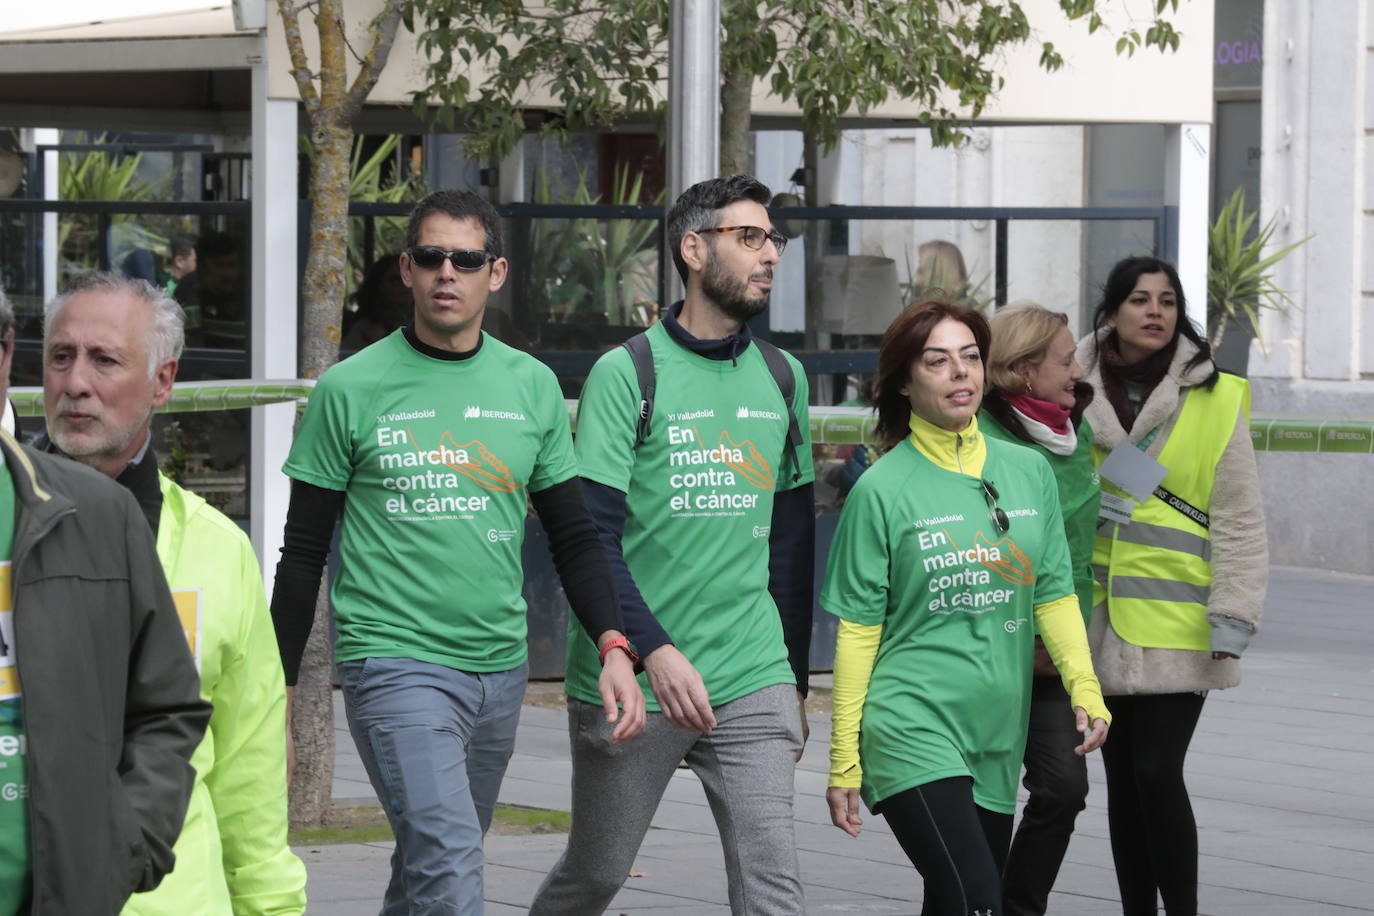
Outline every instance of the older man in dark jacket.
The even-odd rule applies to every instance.
[[[212,707],[200,699],[197,675],[143,515],[131,494],[100,474],[74,462],[37,453],[0,432],[0,732],[0,911],[32,914],[114,914],[133,892],[152,889],[173,866],[172,846],[180,830],[195,776],[189,761],[204,732]],[[6,394],[13,341],[9,308],[0,295],[0,400]]]

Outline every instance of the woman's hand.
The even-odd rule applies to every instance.
[[[861,831],[862,820],[859,813],[860,807],[860,793],[858,788],[832,786],[827,788],[826,799],[833,824],[851,836],[857,837]]]
[[[1083,756],[1101,747],[1107,738],[1109,726],[1105,719],[1100,718],[1094,719],[1089,732],[1089,718],[1085,708],[1081,707],[1075,707],[1076,723],[1077,731],[1084,734],[1084,743],[1074,749],[1076,755]]]

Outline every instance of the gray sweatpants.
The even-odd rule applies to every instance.
[[[644,732],[627,743],[612,746],[602,707],[568,698],[572,764],[572,825],[567,849],[541,886],[530,909],[530,916],[588,916],[603,913],[624,883],[670,778],[683,760],[701,779],[722,840],[732,914],[795,916],[804,912],[793,824],[795,754],[802,744],[799,704],[794,686],[786,684],[767,687],[714,708],[717,727],[705,735],[672,726],[661,713],[650,712]]]

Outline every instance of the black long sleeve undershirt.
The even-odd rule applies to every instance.
[[[809,693],[809,657],[813,624],[814,590],[815,499],[813,483],[775,493],[769,537],[769,590],[778,608],[790,662],[799,692],[804,696]]]
[[[271,612],[287,686],[295,686],[302,657],[313,625],[316,601],[335,526],[345,501],[345,493],[293,479],[280,559],[277,566],[271,605]]]
[[[672,644],[672,640],[648,607],[629,571],[624,555],[622,539],[627,516],[626,494],[622,491],[586,478],[582,478],[588,508],[598,530],[600,544],[609,567],[609,574],[617,595],[624,620],[625,632],[640,657],[645,658],[659,647]]]
[[[293,480],[271,609],[287,684],[295,685],[303,652],[313,624],[315,603],[320,579],[329,552],[334,526],[345,502],[345,493]],[[574,614],[593,640],[607,630],[624,630],[606,555],[598,539],[597,529],[586,507],[580,478],[573,478],[530,495],[548,536],[554,563]]]

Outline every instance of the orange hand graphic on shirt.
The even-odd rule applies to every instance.
[[[1014,585],[1024,585],[1031,584],[1035,577],[1032,563],[1028,557],[1008,535],[995,542],[989,542],[981,530],[975,537],[975,544],[981,543],[998,549],[1002,559],[995,562],[985,562],[984,565],[996,572],[1007,582]]]
[[[1010,585],[1028,585],[1035,580],[1033,565],[1028,557],[1008,534],[995,542],[990,541],[981,530],[975,534],[975,546],[982,545],[989,549],[996,548],[1001,559],[994,561],[979,561],[979,563],[997,574]],[[956,551],[961,549],[946,529],[945,534]]]
[[[750,485],[758,489],[771,490],[775,489],[775,481],[770,463],[752,441],[747,439],[736,443],[727,432],[723,430],[717,443],[719,447],[740,451],[744,459],[739,462],[725,462],[729,467],[741,474]],[[697,441],[701,442],[699,435]]]
[[[445,466],[470,478],[481,488],[499,492],[515,492],[518,486],[507,465],[503,462],[480,441],[475,439],[464,443],[457,443],[451,432],[445,431],[440,435],[437,448],[468,452],[469,463],[443,462]],[[407,428],[408,438],[413,445],[417,442],[412,430]],[[416,450],[420,452],[430,451],[415,444]]]

